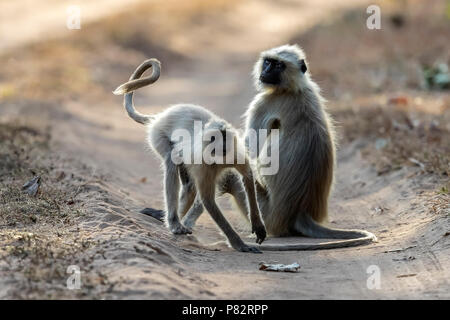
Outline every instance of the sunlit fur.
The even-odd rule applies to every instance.
[[[256,169],[255,176],[258,181],[269,193],[268,197],[260,197],[260,202],[263,214],[269,233],[276,235],[283,235],[290,234],[296,229],[292,227],[299,216],[308,215],[318,222],[326,221],[327,215],[328,199],[333,180],[333,171],[335,155],[334,129],[330,117],[324,109],[324,100],[320,94],[319,88],[311,79],[308,71],[304,73],[300,71],[300,60],[307,60],[304,53],[297,45],[285,45],[262,52],[253,72],[256,87],[259,92],[245,113],[247,129],[271,129],[266,126],[275,119],[279,119],[281,124],[280,133],[280,170],[275,176],[259,176]],[[285,62],[286,68],[281,75],[281,83],[277,85],[270,85],[260,82],[259,77],[265,57]]]
[[[319,88],[310,78],[309,72],[304,73],[300,72],[299,66],[299,61],[303,59],[306,64],[306,58],[302,49],[296,45],[284,45],[279,47],[268,50],[261,53],[260,56],[253,69],[253,78],[256,89],[260,92],[265,90],[269,91],[290,92],[298,92],[304,89],[314,87],[318,92]],[[287,68],[283,72],[281,78],[281,84],[277,85],[265,84],[258,79],[262,69],[263,60],[268,58],[284,62]]]

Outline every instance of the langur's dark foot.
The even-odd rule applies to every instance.
[[[252,228],[252,233],[255,233],[256,235],[256,243],[260,244],[265,240],[266,236],[267,235],[266,230],[264,225],[259,225],[261,226],[256,226]]]
[[[180,223],[175,223],[171,225],[169,225],[169,227],[170,231],[174,234],[192,234],[192,230],[184,226]]]

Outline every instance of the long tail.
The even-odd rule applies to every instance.
[[[305,236],[316,238],[345,239],[345,240],[327,242],[317,243],[274,244],[274,245],[266,244],[258,246],[258,249],[269,251],[291,251],[318,250],[340,248],[358,246],[378,241],[375,235],[365,230],[349,230],[328,228],[319,224],[312,219],[308,214],[297,220],[296,229],[300,231]]]
[[[136,110],[134,105],[133,98],[133,91],[145,86],[149,85],[157,81],[160,76],[161,66],[160,62],[156,59],[152,58],[145,61],[138,67],[130,77],[129,81],[119,86],[113,93],[116,95],[120,95],[125,94],[124,99],[124,105],[130,117],[137,122],[142,124],[146,124],[150,122],[154,117],[150,115],[146,115],[141,113]],[[152,69],[152,73],[150,76],[140,79],[140,78],[145,71],[151,67]]]

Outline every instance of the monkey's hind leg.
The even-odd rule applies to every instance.
[[[166,213],[166,223],[170,231],[175,234],[187,234],[193,232],[187,228],[180,223],[177,211],[178,207],[179,183],[177,168],[173,163],[169,156],[164,161],[165,169],[164,173],[165,177],[164,184],[165,193]]]
[[[189,175],[184,165],[178,166],[179,171],[180,179],[182,183],[182,189],[180,199],[179,217],[182,218],[182,224],[191,230],[194,226],[196,221],[203,211],[203,206],[199,196],[197,196],[197,191],[193,179]]]
[[[184,165],[179,165],[178,168],[180,179],[182,183],[182,187],[180,196],[179,201],[179,210],[178,208],[179,217],[182,218],[184,217],[193,203],[197,193],[193,180],[190,177]]]
[[[198,197],[198,194],[189,210],[183,218],[182,220],[182,224],[188,228],[191,229],[194,227],[196,222],[202,213],[203,213],[204,209],[203,205],[199,196]]]
[[[219,195],[226,193],[230,194],[232,196],[235,203],[243,217],[249,222],[248,212],[249,214],[249,209],[248,209],[246,193],[242,181],[241,177],[235,172],[229,171],[219,180],[218,187]]]
[[[204,185],[197,183],[197,186],[199,186],[199,191],[203,204],[213,219],[217,224],[222,231],[226,236],[230,244],[235,250],[243,252],[260,253],[262,252],[256,247],[245,244],[239,236],[225,218],[215,202],[215,186],[213,187],[204,183]]]
[[[221,178],[218,184],[218,194],[221,195],[225,193],[228,193],[232,195],[240,213],[248,220],[248,209],[246,196],[243,184],[239,175],[234,172],[229,172]],[[203,212],[204,208],[200,198],[197,194],[193,205],[186,214],[182,219],[182,224],[189,228],[193,228],[197,220]],[[182,181],[186,181],[186,186],[192,186],[194,190],[190,192],[197,193],[195,187],[186,175],[180,169],[180,177]],[[191,191],[183,188],[182,192],[182,205],[186,205],[183,201],[191,197],[193,195],[184,195],[184,192]],[[184,212],[180,209],[180,213]]]
[[[225,193],[229,193],[233,198],[235,203],[243,217],[245,217],[247,221],[249,221],[247,200],[246,195],[243,184],[240,177],[237,173],[230,171],[221,178],[218,184],[218,195],[222,195]],[[183,226],[184,225],[189,228],[193,228],[197,220],[203,212],[204,210],[200,197],[197,195],[193,205],[184,217],[181,214]],[[183,197],[188,198],[188,195]],[[196,192],[195,188],[194,190],[195,194]],[[184,191],[183,188],[182,195]],[[183,181],[183,178],[180,179]],[[181,171],[180,176],[181,178]]]
[[[258,210],[257,200],[261,200],[260,197],[256,197],[257,188],[259,184],[254,180],[249,167],[245,166],[240,166],[236,169],[242,174],[242,178],[234,172],[230,172],[222,178],[219,184],[219,190],[221,194],[226,193],[231,194],[239,210],[247,221],[251,222],[252,228],[252,234],[254,231],[257,235],[257,242],[262,243],[266,236],[266,232],[264,224]],[[249,204],[251,209],[253,210],[249,210]]]
[[[241,173],[246,193],[249,206],[250,216],[250,220],[252,228],[252,233],[256,233],[256,243],[261,244],[265,239],[267,234],[266,229],[259,211],[257,202],[256,197],[255,185],[252,172],[248,165],[240,165],[242,166],[237,166],[237,170]]]

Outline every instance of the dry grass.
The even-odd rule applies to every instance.
[[[368,139],[369,143],[362,151],[363,155],[375,166],[379,175],[406,166],[419,166],[423,172],[436,174],[445,177],[450,176],[450,133],[448,125],[450,121],[450,108],[440,115],[435,115],[414,110],[414,111],[403,110],[395,106],[374,104],[369,106],[362,106],[352,109],[346,109],[335,112],[335,116],[338,121],[343,138],[343,143],[363,137]]]
[[[331,25],[320,25],[292,40],[303,46],[309,57],[312,75],[323,89],[325,96],[330,100],[329,107],[337,120],[342,143],[358,139],[366,139],[370,143],[363,149],[363,154],[376,168],[380,175],[405,166],[419,166],[423,172],[436,174],[444,178],[450,175],[450,97],[447,91],[429,91],[425,83],[425,70],[438,63],[445,63],[450,65],[449,18],[446,14],[447,1],[443,0],[424,2],[410,0],[400,2],[382,1],[382,30],[370,30],[365,27],[366,19],[365,8],[360,8],[332,21]]]
[[[97,274],[87,274],[83,279],[83,290],[75,292],[67,290],[65,285],[67,277],[66,271],[68,266],[74,264],[84,267],[87,263],[85,253],[93,246],[93,242],[80,233],[76,225],[84,213],[79,204],[74,201],[76,188],[65,182],[61,173],[55,175],[52,160],[48,157],[49,150],[48,145],[49,135],[41,129],[18,123],[0,123],[0,130],[0,195],[0,262],[0,274],[7,273],[3,276],[4,280],[14,274],[18,282],[8,294],[13,298],[43,298],[80,297],[95,289],[104,288],[105,277]],[[35,197],[23,192],[21,185],[35,175],[41,175],[42,183]]]
[[[0,139],[2,143],[0,147],[0,209],[1,213],[0,220],[0,227],[15,227],[22,228],[38,222],[55,224],[68,222],[69,213],[72,212],[70,196],[60,189],[58,183],[60,179],[51,179],[51,170],[48,166],[49,141],[50,137],[48,132],[29,125],[17,123],[0,123]],[[23,192],[22,185],[36,175],[43,177],[38,193],[33,197]]]

